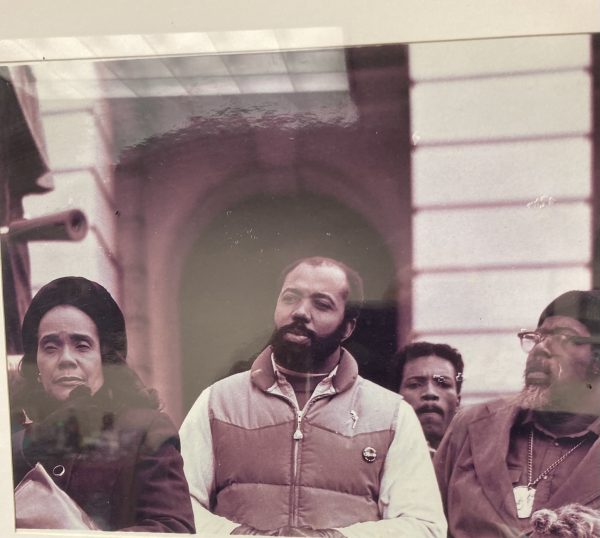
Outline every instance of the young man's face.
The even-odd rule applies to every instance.
[[[301,264],[287,275],[278,299],[274,315],[276,331],[272,340],[276,358],[283,366],[300,371],[313,370],[339,347],[341,341],[349,336],[354,328],[355,321],[346,321],[344,317],[348,287],[346,275],[339,267],[325,264],[316,266]],[[286,364],[288,354],[290,363]]]
[[[441,440],[460,403],[460,397],[457,390],[456,372],[452,363],[446,359],[433,355],[429,355],[410,360],[404,365],[403,380],[399,392],[415,410],[420,421],[426,437],[432,447],[436,448]]]
[[[549,316],[536,331],[545,337],[528,353],[524,377],[525,387],[521,395],[523,407],[538,409],[549,409],[563,411],[577,411],[578,401],[586,396],[590,381],[596,376],[591,373],[593,358],[591,344],[579,344],[570,340],[569,336],[589,337],[590,334],[586,326],[577,320],[566,316]]]

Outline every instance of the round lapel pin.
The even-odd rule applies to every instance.
[[[377,456],[377,453],[375,449],[371,447],[365,447],[362,452],[362,456],[365,461],[369,463],[371,463],[375,461]]]

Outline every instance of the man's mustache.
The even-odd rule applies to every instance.
[[[442,416],[444,415],[444,412],[442,408],[436,404],[430,403],[432,404],[425,404],[417,408],[416,411],[417,415],[434,412]]]
[[[316,333],[313,331],[307,328],[305,324],[301,322],[293,322],[289,324],[282,326],[277,332],[281,335],[288,333],[305,336],[313,340],[316,338]]]

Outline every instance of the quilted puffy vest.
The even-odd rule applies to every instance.
[[[386,455],[393,438],[401,397],[358,376],[357,363],[348,352],[344,352],[332,384],[335,392],[309,400],[299,426],[298,411],[292,402],[277,394],[276,381],[270,357],[271,352],[268,347],[256,360],[251,371],[233,376],[212,386],[209,405],[215,464],[216,492],[211,504],[211,511],[239,523],[265,530],[287,526],[325,528],[343,527],[354,523],[382,519],[378,506],[379,486]]]

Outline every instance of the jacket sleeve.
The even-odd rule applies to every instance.
[[[348,538],[410,537],[445,538],[447,529],[438,488],[428,448],[419,422],[413,410],[406,402],[402,401],[399,408],[395,434],[389,449],[384,466],[380,489],[379,506],[382,517],[381,521],[357,523],[338,530]]]
[[[455,452],[453,448],[456,434],[457,436],[456,427],[461,418],[457,414],[450,425],[443,438],[433,459],[434,467],[437,478],[443,505],[447,517],[448,488],[450,481],[452,472],[456,463]]]
[[[214,514],[210,510],[210,505],[214,492],[214,467],[215,463],[209,414],[209,405],[210,387],[203,391],[190,410],[181,427],[180,432],[184,465],[184,471],[188,482],[196,528],[198,534],[230,534],[239,524]]]
[[[134,475],[133,493],[136,500],[135,525],[121,530],[130,531],[194,533],[193,516],[188,489],[183,469],[183,462],[179,449],[179,439],[176,428],[164,413],[157,413],[150,425],[139,453]]]

